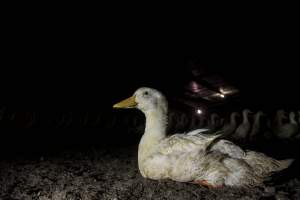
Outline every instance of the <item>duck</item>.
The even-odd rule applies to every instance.
[[[159,91],[153,88],[145,87],[141,87],[135,91],[132,96],[113,105],[113,109],[129,109],[136,108],[143,112],[146,118],[144,134],[140,140],[138,147],[138,168],[140,173],[144,178],[156,180],[170,179],[174,181],[191,183],[212,188],[216,188],[228,186],[235,187],[247,187],[263,185],[263,180],[273,172],[279,171],[286,168],[292,163],[293,159],[277,160],[272,158],[262,153],[251,151],[243,151],[240,147],[229,141],[223,139],[218,141],[207,151],[207,147],[222,135],[220,132],[213,134],[207,134],[197,130],[192,130],[193,134],[182,134],[178,133],[167,136],[168,103],[166,97]]]
[[[248,138],[250,142],[254,142],[257,138],[259,133],[260,133],[262,127],[261,126],[261,122],[260,124],[261,117],[265,115],[262,111],[259,111],[255,113],[254,120],[251,130],[249,134],[249,137]]]
[[[222,125],[221,119],[218,114],[214,113],[213,112],[210,116],[210,119],[208,125],[208,129],[213,130],[211,131],[215,131],[219,129],[220,129],[220,128]]]
[[[232,136],[232,135],[235,131],[237,127],[237,122],[236,118],[241,116],[240,115],[238,112],[232,112],[230,115],[230,119],[229,123],[227,123],[223,126],[222,131],[223,129],[223,138],[228,138],[229,140]]]
[[[290,121],[289,125],[288,123],[289,135],[290,133],[289,138],[293,137],[299,133],[299,126],[297,122],[296,115],[294,111],[291,111],[289,114],[289,123]]]
[[[289,114],[288,123],[282,123],[282,122],[281,118],[286,119],[285,112],[280,112],[278,118],[279,116],[279,119],[278,124],[275,131],[276,135],[279,139],[288,139],[293,137],[299,132],[299,128],[295,118],[296,116],[295,112],[291,111]]]
[[[263,139],[268,141],[269,140],[273,140],[275,136],[272,130],[272,123],[270,118],[266,118],[265,121],[265,131],[263,135]]]
[[[244,109],[242,112],[243,119],[242,123],[238,126],[235,132],[232,136],[232,139],[239,142],[244,143],[246,142],[246,138],[251,129],[251,125],[249,121],[248,116],[251,112],[252,113],[249,109]]]
[[[280,135],[282,134],[281,127],[284,125],[284,121],[288,118],[286,116],[286,112],[282,109],[278,110],[277,110],[274,120],[272,124],[272,130],[275,136],[278,138],[285,137]]]
[[[298,119],[297,117],[298,127],[300,124],[300,111],[298,111]],[[300,130],[298,130],[298,133],[295,137],[296,140],[299,140],[300,138]]]

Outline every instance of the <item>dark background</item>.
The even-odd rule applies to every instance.
[[[138,88],[142,86],[154,87],[162,91],[169,98],[183,93],[183,88],[190,80],[190,62],[196,61],[199,65],[218,73],[240,90],[239,105],[270,110],[299,108],[299,72],[299,50],[293,26],[288,26],[281,28],[260,26],[255,29],[245,26],[237,30],[227,27],[221,27],[217,30],[206,29],[200,26],[200,31],[196,32],[186,27],[171,26],[167,22],[157,26],[143,22],[133,22],[120,19],[111,22],[89,18],[84,20],[71,18],[34,20],[19,18],[8,24],[10,28],[5,30],[1,69],[1,103],[12,112],[37,112],[46,118],[60,112],[71,112],[81,115],[85,112],[100,112],[105,113],[103,117],[108,123],[116,111],[112,111],[112,105],[121,100],[128,97]],[[71,144],[79,145],[84,144],[121,144],[126,140],[136,143],[139,137],[133,137],[122,135],[122,129],[125,125],[113,128],[79,128],[75,126],[67,129],[58,129],[42,124],[32,129],[24,129],[18,127],[21,122],[9,126],[3,121],[1,130],[2,146],[6,151],[10,151],[5,146],[22,151],[28,148],[38,151],[44,146],[59,147]],[[141,115],[138,111],[119,111],[123,117]]]

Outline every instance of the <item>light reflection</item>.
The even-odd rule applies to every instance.
[[[191,91],[193,91],[195,93],[201,92],[200,91],[200,89],[198,83],[194,81],[193,80],[190,84],[191,89],[190,87]]]
[[[196,109],[196,113],[200,115],[204,112],[200,109]]]

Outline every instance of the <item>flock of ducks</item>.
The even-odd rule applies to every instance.
[[[207,128],[211,130],[223,130],[225,138],[232,141],[236,142],[240,144],[244,144],[258,141],[259,140],[284,139],[289,139],[293,140],[300,139],[300,111],[298,111],[298,117],[295,111],[291,111],[288,113],[283,110],[278,110],[275,115],[275,117],[268,117],[264,112],[260,111],[253,113],[248,109],[244,109],[241,114],[237,112],[233,112],[230,114],[230,118],[228,122],[224,124],[223,123],[224,120],[214,113],[210,114],[210,119],[208,123]]]
[[[167,137],[168,107],[168,103],[164,95],[156,89],[143,87],[138,89],[132,96],[114,105],[113,108],[136,108],[142,111],[146,117],[146,121],[144,133],[140,141],[138,151],[138,165],[140,173],[143,177],[156,180],[165,179],[170,179],[175,181],[186,182],[203,185],[213,188],[226,186],[241,187],[259,186],[263,185],[264,180],[268,178],[272,173],[280,171],[290,166],[293,161],[292,159],[278,160],[272,158],[262,153],[243,149],[226,138],[232,138],[238,140],[245,140],[245,138],[252,138],[259,134],[261,126],[260,119],[263,113],[259,112],[256,113],[252,125],[248,117],[251,112],[247,109],[242,112],[243,118],[242,123],[238,124],[236,118],[240,115],[237,113],[232,113],[230,117],[230,122],[225,124],[220,128],[223,122],[218,119],[217,115],[212,115],[209,125],[210,129],[199,129],[188,132],[184,134],[174,134]],[[273,125],[276,135],[280,136],[285,135],[281,131],[286,124],[281,119]],[[278,116],[284,117],[283,113]]]

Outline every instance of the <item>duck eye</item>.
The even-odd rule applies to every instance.
[[[148,96],[149,94],[148,90],[147,92],[146,90],[143,94],[143,96]]]

